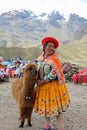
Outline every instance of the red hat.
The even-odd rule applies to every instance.
[[[47,42],[53,42],[56,49],[59,45],[59,44],[58,40],[52,37],[46,37],[42,39],[42,45],[43,45]]]

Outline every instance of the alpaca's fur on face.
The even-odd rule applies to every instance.
[[[22,127],[24,126],[24,122],[27,117],[28,122],[28,126],[32,126],[31,124],[31,120],[32,112],[34,104],[35,98],[35,87],[34,89],[36,81],[37,73],[36,65],[34,64],[29,64],[27,65],[26,66],[24,70],[24,76],[23,78],[19,78],[15,80],[12,84],[12,92],[13,96],[17,103],[19,108],[20,116],[20,126],[18,127]]]

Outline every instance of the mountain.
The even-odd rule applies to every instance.
[[[3,47],[23,47],[28,48],[26,47],[40,46],[41,39],[45,36],[53,36],[58,38],[61,44],[67,44],[72,42],[75,40],[81,39],[85,36],[87,35],[87,20],[84,18],[76,14],[70,14],[69,18],[70,19],[66,20],[63,15],[60,14],[60,12],[56,11],[55,10],[48,14],[43,12],[41,15],[36,15],[31,11],[29,9],[29,11],[21,9],[22,10],[15,10],[3,13],[0,16],[0,46]]]
[[[86,19],[75,14],[70,14],[69,20],[68,21],[68,25],[67,23],[68,27],[67,25],[68,29],[68,32],[71,32],[69,33],[72,37],[73,36],[74,39],[80,39],[85,35],[87,34],[86,31],[85,32],[84,29],[85,26],[85,30],[86,30],[87,30],[87,26],[86,28],[87,22],[87,19]],[[84,31],[84,33],[82,32],[83,31]]]
[[[36,15],[31,11],[20,9],[22,10],[15,10],[3,13],[0,16],[0,57],[1,55],[4,59],[8,59],[15,58],[19,56],[23,57],[23,59],[29,60],[33,60],[38,57],[41,52],[41,41],[43,37],[48,36],[53,36],[57,38],[59,40],[60,44],[59,48],[57,51],[58,54],[62,62],[66,61],[70,61],[73,63],[77,63],[78,65],[87,67],[87,19],[84,18],[76,14],[70,14],[68,20],[65,19],[63,15],[60,14],[60,12],[54,10],[48,14],[44,12],[39,15]]]

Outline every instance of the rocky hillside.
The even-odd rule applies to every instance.
[[[48,14],[46,13],[42,13],[42,14],[38,16],[36,15],[31,11],[24,10],[20,9],[22,10],[16,10],[7,12],[0,15],[0,47],[24,47],[26,48],[34,46],[39,46],[42,38],[45,36],[54,36],[58,38],[61,44],[66,45],[64,44],[71,43],[74,41],[82,39],[87,36],[87,19],[83,18],[76,14],[70,14],[68,21],[64,18],[64,16],[59,13],[61,12],[55,11],[54,11]],[[87,41],[87,40],[85,41],[86,43]]]

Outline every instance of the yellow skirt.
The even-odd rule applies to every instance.
[[[69,94],[68,92],[65,84],[59,85],[58,86],[58,82],[57,80],[53,80],[53,81],[40,86],[36,88],[36,97],[35,101],[34,110],[37,114],[38,113],[43,116],[55,116],[61,113],[61,112],[65,112],[69,106],[70,101]]]

